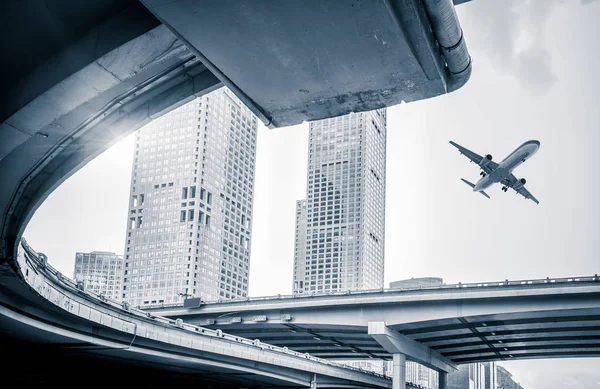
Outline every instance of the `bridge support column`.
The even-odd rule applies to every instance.
[[[406,357],[404,354],[397,353],[393,354],[392,387],[394,389],[406,389]]]
[[[368,332],[386,351],[394,356],[394,364],[396,360],[396,354],[401,354],[404,358],[408,357],[409,360],[417,362],[429,368],[442,372],[450,372],[458,369],[456,364],[444,356],[424,345],[412,339],[389,328],[385,322],[368,322]]]
[[[438,389],[447,389],[447,377],[448,373],[443,371],[440,371],[438,372],[439,376],[439,384]]]

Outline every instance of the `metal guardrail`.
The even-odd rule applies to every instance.
[[[257,339],[253,340],[225,333],[221,329],[214,330],[183,322],[182,319],[171,319],[155,315],[135,307],[130,307],[126,302],[119,302],[96,293],[79,288],[76,282],[62,274],[50,265],[47,257],[34,251],[23,238],[21,242],[25,261],[29,264],[33,271],[43,273],[44,277],[62,288],[66,288],[94,304],[107,306],[124,314],[131,314],[143,320],[150,320],[154,323],[159,323],[200,335],[215,337],[264,350],[268,350],[320,363],[363,373],[382,378],[390,379],[388,376],[330,360],[312,356],[307,353],[302,353],[291,350],[286,347],[281,347],[263,343]],[[61,299],[55,296],[53,301],[49,298],[51,293],[47,292],[48,296],[41,294],[55,304]],[[111,315],[114,319],[123,321],[123,319]],[[134,323],[128,323],[133,329]],[[27,268],[25,276],[29,276]]]
[[[314,297],[333,296],[356,295],[361,295],[383,293],[396,293],[420,291],[428,291],[443,290],[465,288],[491,288],[511,286],[534,286],[548,284],[560,285],[564,284],[581,283],[589,283],[600,282],[600,276],[596,274],[592,276],[568,277],[524,280],[510,280],[485,282],[446,284],[431,286],[425,286],[405,288],[386,288],[363,290],[337,291],[333,292],[281,295],[241,298],[235,299],[208,301],[203,301],[201,305],[210,304],[223,304],[245,302],[253,302],[273,300],[304,299],[309,299]],[[144,306],[144,309],[171,308],[180,308],[184,305],[180,303],[158,303]]]

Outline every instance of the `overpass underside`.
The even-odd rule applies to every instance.
[[[508,282],[493,282],[475,285],[449,285],[439,288],[404,290],[384,290],[309,296],[291,296],[208,303],[186,307],[168,307],[152,309],[156,313],[240,335],[261,340],[324,358],[342,359],[391,358],[388,340],[404,343],[410,347],[418,345],[435,353],[449,364],[539,358],[600,357],[600,276]],[[407,359],[419,361],[408,352]],[[379,323],[383,323],[384,328],[374,329]]]
[[[342,0],[307,0],[300,2],[280,2],[269,0],[255,0],[250,3],[233,0],[207,0],[198,2],[142,0],[143,4],[165,25],[227,86],[269,127],[278,127],[360,111],[364,111],[437,96],[459,89],[470,77],[471,62],[451,0],[389,0],[365,2]]]
[[[457,364],[518,359],[600,357],[600,309],[592,310],[564,310],[549,317],[546,312],[532,312],[526,315],[514,314],[489,315],[457,318],[392,326],[389,327],[400,334],[404,335],[437,352]],[[391,360],[392,355],[369,334],[366,326],[354,326],[280,322],[267,324],[233,324],[211,325],[210,328],[219,328],[229,333],[253,339],[258,339],[276,345],[324,358],[348,360],[374,358]]]
[[[192,299],[183,307],[174,306],[152,309],[155,313],[239,335],[333,360],[372,359],[394,360],[394,388],[403,388],[407,360],[416,362],[439,372],[439,388],[446,388],[447,374],[463,363],[549,358],[600,357],[600,279],[597,275],[590,277],[485,283],[470,285],[447,285],[425,289],[395,289],[360,292],[341,292],[319,295],[301,295],[270,297],[232,301],[203,303],[197,299]]]
[[[196,97],[226,85],[270,128],[435,97],[458,89],[466,83],[471,73],[471,61],[452,0],[391,0],[360,2],[348,0],[310,0],[301,2],[216,0],[198,1],[143,1],[144,7],[136,0],[89,0],[74,7],[71,3],[27,1],[3,3],[0,10],[5,22],[0,26],[0,34],[8,38],[2,51],[0,81],[3,87],[0,97],[0,175],[3,185],[0,191],[0,259],[12,260],[26,224],[42,201],[64,180],[111,145],[154,119]]]

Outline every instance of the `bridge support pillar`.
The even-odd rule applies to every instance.
[[[394,353],[393,356],[392,384],[392,389],[406,389],[406,355],[398,353]]]
[[[448,373],[443,371],[440,371],[438,372],[439,376],[439,384],[438,389],[447,389],[447,377]]]
[[[394,356],[394,364],[396,360],[396,354],[402,355],[405,361],[407,356],[409,360],[414,361],[432,369],[442,372],[449,372],[457,370],[457,366],[452,361],[426,346],[414,340],[387,327],[386,322],[368,322],[368,332],[386,351]]]

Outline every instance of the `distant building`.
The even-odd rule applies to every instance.
[[[439,389],[439,377],[438,372],[412,361],[406,361],[406,382],[413,385],[417,385],[424,388],[431,389]],[[393,365],[392,361],[387,361],[375,359],[370,359],[366,360],[349,360],[337,361],[354,367],[392,377],[393,371]]]
[[[443,285],[443,279],[436,277],[420,277],[418,278],[414,278],[397,281],[390,283],[390,288],[396,289],[407,288],[429,287],[433,287]]]
[[[307,189],[307,198],[296,202],[296,222],[293,282],[293,294],[322,293],[341,291],[383,288],[384,264],[386,158],[387,115],[385,108],[367,112],[356,113],[310,122],[309,135]],[[391,362],[370,359],[346,361],[350,365],[382,374],[391,374]]]
[[[307,191],[307,198],[298,202],[296,210],[296,235],[293,293],[318,293],[383,288],[384,264],[386,156],[386,108],[372,111],[356,113],[311,122],[309,126],[309,137]]]
[[[295,242],[294,249],[294,264],[293,279],[295,280],[294,285],[294,293],[302,293],[304,289],[300,289],[300,286],[304,287],[304,283],[301,281],[297,281],[304,279],[306,271],[311,269],[307,264],[308,261],[302,260],[305,256],[307,243],[306,235],[307,231],[306,227],[307,225],[307,200],[298,200],[296,204]]]
[[[438,389],[439,385],[439,374],[435,371],[424,366],[418,363],[411,361],[406,361],[406,382],[421,386],[422,387],[430,389]]]
[[[345,364],[354,367],[384,375],[392,377],[392,362],[383,360],[375,359],[368,359],[366,360],[340,360],[336,361],[336,362]]]
[[[512,375],[507,369],[497,364],[497,389],[523,389],[521,385],[513,380]]]
[[[482,363],[471,363],[469,364],[460,365],[458,370],[448,374],[447,385],[448,389],[486,389],[485,368]]]
[[[110,252],[94,251],[89,253],[77,252],[76,254],[74,270],[74,277],[75,282],[84,281],[85,289],[112,299],[119,301],[121,300],[122,281],[121,277],[123,266],[123,256]]]
[[[483,364],[485,369],[485,389],[497,389],[498,385],[497,376],[498,378],[498,367],[495,362],[489,362]]]

